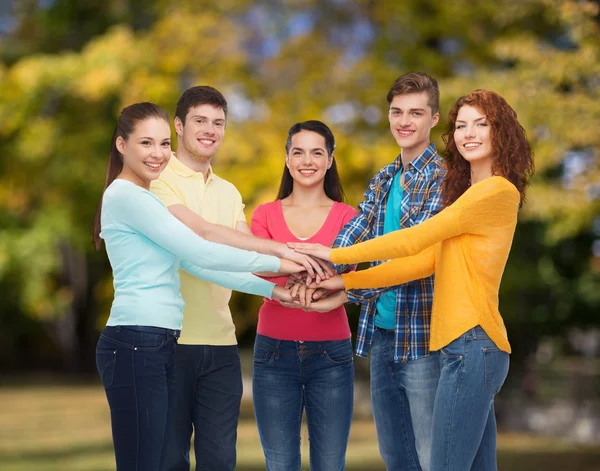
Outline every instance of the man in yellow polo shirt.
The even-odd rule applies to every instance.
[[[183,327],[175,354],[177,393],[170,415],[165,438],[167,444],[162,469],[168,471],[190,470],[189,452],[192,430],[195,430],[194,448],[198,470],[226,471],[235,469],[237,428],[242,392],[242,378],[234,326],[228,304],[231,294],[231,290],[197,279],[180,270],[182,296],[185,302]],[[173,215],[204,238],[236,247],[274,255],[292,260],[305,266],[310,272],[322,274],[323,267],[310,257],[300,256],[282,244],[252,236],[245,219],[243,202],[240,194],[234,185],[214,174],[210,161],[221,146],[226,126],[227,102],[219,90],[206,86],[196,86],[185,91],[178,101],[174,123],[177,135],[178,148],[158,180],[152,182],[151,191],[161,199]]]

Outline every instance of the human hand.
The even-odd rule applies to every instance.
[[[308,286],[311,288],[321,288],[332,291],[344,290],[345,288],[342,276],[340,275],[336,275],[326,280],[324,280],[318,283],[315,281]]]
[[[283,287],[279,286],[275,286],[273,291],[272,294],[272,299],[278,301],[283,304],[284,303],[293,303],[293,298],[289,290]]]
[[[309,288],[306,284],[302,283],[296,283],[290,290],[290,294],[294,302],[299,302],[303,309],[310,310],[310,305],[313,300],[313,296],[317,288]]]
[[[306,271],[304,272],[296,273],[289,276],[286,282],[285,287],[286,289],[290,289],[295,285],[299,283],[300,284],[306,284],[309,277]]]
[[[332,291],[322,288],[316,288],[312,296],[312,301],[316,301],[320,299],[324,299],[329,296],[333,295],[336,291]]]
[[[294,243],[288,242],[287,246],[292,249],[299,253],[309,255],[313,257],[327,261],[331,261],[331,247],[324,246],[320,244],[300,243]]]
[[[288,259],[282,258],[280,261],[280,265],[279,272],[286,274],[292,274],[301,273],[305,271],[304,266]],[[319,280],[319,283],[321,280],[316,277],[315,281]]]
[[[338,291],[325,298],[312,302],[310,306],[310,310],[316,312],[328,312],[333,310],[344,304],[348,299],[345,291]]]
[[[335,274],[333,269],[329,264],[322,260],[316,259],[311,256],[297,252],[287,246],[283,246],[281,253],[281,257],[302,265],[308,274],[309,279],[308,282],[315,280],[320,280],[326,279]]]

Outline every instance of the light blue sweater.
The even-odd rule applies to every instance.
[[[181,330],[184,303],[180,293],[179,267],[195,276],[230,289],[271,298],[275,285],[249,273],[262,271],[277,272],[280,267],[280,260],[276,257],[264,255],[210,242],[203,239],[169,213],[163,203],[153,194],[129,181],[117,179],[106,190],[103,196],[101,218],[101,236],[104,240],[113,272],[115,295],[107,325],[134,325],[153,326]]]

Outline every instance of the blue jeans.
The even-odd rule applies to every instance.
[[[260,335],[256,337],[254,352],[253,385],[253,398],[258,429],[266,460],[266,471],[295,471],[301,469],[300,439],[303,410],[306,411],[310,450],[310,471],[344,471],[345,457],[352,417],[354,384],[353,350],[350,339],[338,341],[282,341]]]
[[[394,331],[375,328],[371,350],[371,395],[373,411],[380,453],[389,471],[429,471],[434,404],[440,373],[439,361],[437,352],[432,352],[429,356],[404,363],[394,363],[395,337]]]
[[[509,354],[498,349],[481,327],[477,326],[461,336],[440,350],[441,376],[435,402],[431,471],[496,471],[496,424],[493,404],[495,395],[499,392],[506,378],[509,368]]]
[[[134,326],[106,326],[97,342],[96,357],[97,368],[104,386],[110,409],[113,440],[117,467],[117,471],[159,471],[163,449],[163,445],[169,410],[174,399],[175,385],[173,356],[179,331],[154,327]]]
[[[227,346],[193,345],[179,344],[175,354],[176,376],[176,402],[168,424],[163,471],[190,471],[190,440],[194,429],[194,448],[197,471],[234,471],[236,463],[236,449],[237,431],[242,393],[242,379],[239,352],[237,345]]]

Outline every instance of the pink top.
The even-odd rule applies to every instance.
[[[266,298],[259,312],[257,332],[262,335],[281,340],[324,341],[349,339],[351,335],[345,310],[343,306],[326,313],[308,312],[298,309],[284,307],[278,302]],[[292,234],[285,221],[282,208],[281,199],[277,201],[260,205],[254,211],[251,223],[251,230],[255,236],[271,239],[281,242],[297,242],[301,240]],[[335,201],[323,225],[315,235],[303,241],[311,243],[318,243],[330,246],[339,232],[357,213],[355,209],[343,203]],[[269,279],[278,285],[284,286],[288,279],[288,275]]]

